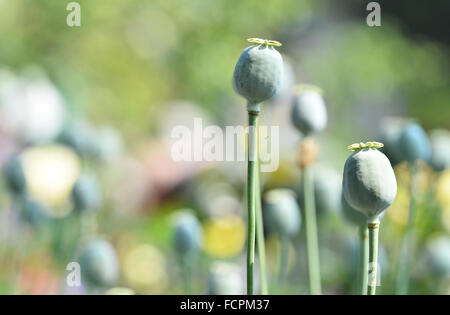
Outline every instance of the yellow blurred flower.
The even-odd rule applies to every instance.
[[[52,208],[62,206],[67,200],[70,194],[74,184],[80,173],[80,161],[77,155],[71,150],[63,146],[54,145],[44,146],[32,147],[24,151],[21,157],[23,164],[24,172],[27,182],[27,188],[32,198]],[[62,216],[67,213],[50,213],[50,215],[57,216]]]
[[[410,198],[408,189],[406,189],[404,185],[398,185],[397,194],[394,202],[391,206],[385,213],[396,223],[402,225],[406,225],[408,219]]]
[[[242,219],[238,216],[234,214],[228,214],[226,216],[210,220],[205,223],[204,230],[204,244],[206,253],[219,258],[229,258],[238,255],[242,250],[246,240],[245,225]]]
[[[162,253],[154,246],[146,244],[139,244],[132,247],[124,253],[123,262],[123,274],[128,283],[133,287],[146,294],[159,293],[164,290],[167,284],[167,273],[165,259]]]
[[[129,288],[121,287],[114,287],[105,292],[105,295],[134,295],[136,294],[135,291]]]
[[[436,197],[440,205],[445,208],[450,208],[450,170],[446,170],[440,177],[438,181],[437,189],[436,193]]]

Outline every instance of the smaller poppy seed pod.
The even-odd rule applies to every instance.
[[[306,136],[322,131],[326,127],[327,121],[327,113],[325,103],[322,97],[320,89],[312,86],[300,86],[294,99],[291,114],[291,120],[293,125]]]
[[[214,262],[211,266],[208,278],[208,294],[213,295],[240,295],[244,293],[244,290],[242,278],[239,265],[231,263],[223,262]]]
[[[447,169],[450,165],[450,132],[447,130],[437,129],[439,130],[433,130],[430,135],[431,151],[430,166],[437,172],[441,172]]]
[[[21,215],[24,220],[32,226],[38,228],[43,226],[48,222],[50,218],[46,209],[43,205],[36,201],[32,200],[28,198],[24,198],[21,210]]]
[[[428,260],[435,274],[443,276],[450,276],[450,237],[446,236],[441,236],[430,241],[429,242],[427,248]]]
[[[300,210],[293,191],[289,189],[274,189],[264,193],[264,201],[265,211],[267,215],[266,217],[269,228],[280,235],[291,237],[298,233],[301,225],[301,221]]]
[[[25,193],[26,189],[26,180],[23,168],[22,163],[19,157],[15,156],[7,161],[4,168],[4,175],[8,186],[11,191],[15,194],[21,194]]]
[[[199,221],[192,211],[188,209],[180,210],[175,214],[173,222],[173,243],[176,251],[182,255],[187,254],[191,254],[195,253],[199,251],[202,245],[203,239],[203,233],[201,225]]]
[[[75,210],[79,212],[94,211],[98,211],[102,204],[102,195],[100,185],[95,174],[81,174],[74,185],[72,192],[72,198],[74,205]]]
[[[404,126],[399,137],[398,143],[402,158],[410,163],[412,163],[418,160],[422,160],[428,162],[430,157],[431,150],[429,141],[427,136],[425,132],[421,126],[415,123],[410,123]]]
[[[119,274],[119,264],[116,252],[113,246],[108,241],[102,240],[95,240],[88,243],[84,248],[79,258],[79,261],[82,274],[85,279],[92,284],[101,287],[105,287],[114,285],[118,278]]]
[[[314,183],[314,190],[315,206],[318,213],[323,214],[339,211],[341,204],[340,197],[341,199],[342,183],[341,175],[334,169],[321,166],[315,166],[313,179]],[[299,197],[300,205],[304,208],[304,188],[302,184],[300,187]]]
[[[248,47],[243,51],[234,69],[233,81],[234,87],[237,93],[246,98],[249,104],[256,105],[271,98],[278,93],[281,86],[281,81],[283,69],[283,61],[281,56],[274,46],[281,46],[279,42],[252,38],[247,40],[255,45]]]
[[[377,220],[381,213],[394,202],[397,191],[397,184],[394,172],[388,158],[377,149],[382,147],[382,143],[372,142],[355,144],[348,147],[355,152],[348,158],[344,166],[343,187],[344,197],[350,206],[366,215],[369,221]]]

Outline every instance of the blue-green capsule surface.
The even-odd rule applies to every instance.
[[[301,225],[301,221],[300,210],[293,191],[289,189],[274,189],[265,193],[264,198],[264,207],[266,215],[265,218],[269,228],[276,233],[281,234],[279,235],[293,236],[298,233]]]
[[[77,180],[73,188],[72,193],[72,198],[75,210],[80,212],[91,211],[98,211],[102,205],[102,195],[100,185],[95,174],[82,174]]]
[[[388,159],[384,154],[373,148],[359,149],[347,159],[344,168],[343,187],[344,197],[350,206],[366,215],[369,220],[377,219],[382,212],[394,202],[397,191],[397,184],[394,172]]]
[[[115,249],[110,243],[104,240],[94,240],[87,244],[87,245],[83,250],[79,258],[81,272],[84,278],[94,285],[101,287],[105,287],[114,285],[118,278],[119,274],[119,264]]]
[[[436,172],[441,172],[447,169],[450,165],[450,132],[447,130],[433,130],[430,135],[431,148],[431,152],[430,165]]]
[[[23,194],[26,190],[26,180],[24,172],[20,158],[16,157],[11,157],[6,163],[4,169],[4,173],[6,180],[8,186],[11,191],[16,194]]]
[[[348,204],[348,203],[345,198],[343,193],[342,192],[341,199],[341,208],[343,216],[349,223],[358,227],[362,226],[367,225],[367,217],[362,213],[356,210]]]
[[[430,264],[433,269],[434,273],[443,276],[450,276],[450,237],[446,236],[441,236],[430,241],[429,242],[427,247],[428,259]]]
[[[422,160],[428,162],[431,154],[431,149],[428,137],[425,132],[421,126],[415,123],[410,123],[405,125],[401,132],[398,145],[403,159],[411,163],[417,160]]]
[[[327,121],[327,113],[325,103],[320,93],[313,90],[304,90],[295,96],[291,112],[291,120],[294,126],[306,136],[315,133],[322,131],[326,127]]]
[[[276,95],[281,86],[281,82],[283,67],[282,57],[276,49],[269,45],[254,45],[246,48],[241,55],[235,67],[233,79],[234,87],[238,94],[244,97],[251,104],[258,104]]]
[[[201,248],[203,240],[203,233],[201,225],[199,221],[195,215],[191,211],[187,210],[182,210],[175,214],[173,225],[173,243],[176,251],[181,254],[188,254],[197,252]]]
[[[240,270],[239,265],[231,263],[225,262],[214,262],[211,266],[208,278],[208,294],[213,295],[240,295],[244,293],[243,281]]]

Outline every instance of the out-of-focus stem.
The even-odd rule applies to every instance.
[[[306,242],[308,266],[310,295],[321,295],[320,265],[319,260],[318,239],[317,230],[316,213],[314,195],[314,186],[312,169],[307,165],[303,170],[304,193],[305,215]]]
[[[411,260],[413,256],[414,250],[414,240],[415,236],[414,234],[416,217],[417,215],[417,205],[415,196],[417,175],[418,169],[417,164],[412,164],[414,165],[410,165],[410,202],[408,220],[404,237],[402,243],[400,256],[399,263],[399,267],[396,290],[396,294],[403,295],[408,294],[409,284],[409,279]]]

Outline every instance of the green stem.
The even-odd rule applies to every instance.
[[[280,234],[279,241],[280,248],[279,257],[279,270],[278,275],[279,279],[278,280],[279,286],[281,289],[284,284],[287,274],[288,263],[289,255],[289,240],[287,236],[281,235]]]
[[[255,240],[256,233],[255,228],[256,197],[256,191],[257,167],[258,154],[257,152],[258,136],[257,132],[258,112],[254,111],[249,111],[249,124],[248,147],[248,168],[247,172],[248,176],[247,180],[248,182],[247,194],[248,210],[248,231],[247,239],[248,243],[247,250],[247,295],[253,295],[253,272],[254,262]]]
[[[312,170],[309,166],[305,167],[303,172],[304,190],[305,218],[306,241],[309,279],[310,294],[315,295],[320,295],[321,293],[320,267],[319,258],[317,227],[314,194],[314,187]]]
[[[365,225],[360,227],[360,248],[359,252],[360,260],[359,267],[360,265],[359,276],[359,289],[360,287],[359,293],[362,295],[367,295],[368,272],[369,252],[369,234],[368,227]]]
[[[259,266],[259,272],[261,284],[261,294],[264,295],[268,294],[268,290],[266,270],[266,259],[265,250],[264,231],[262,210],[261,201],[261,190],[260,179],[259,164],[259,160],[257,161],[256,186],[256,241],[258,258]]]
[[[414,195],[416,188],[415,189],[416,184],[417,172],[418,170],[416,165],[410,165],[410,202],[408,220],[404,237],[402,243],[399,262],[399,267],[396,290],[396,294],[403,295],[408,294],[409,284],[409,276],[411,264],[411,258],[413,257],[414,247],[414,241],[415,235],[414,230],[417,213],[417,208],[416,199]]]
[[[376,221],[368,223],[369,237],[369,273],[370,277],[368,280],[368,295],[375,295],[376,292],[378,267],[378,242],[379,222],[378,218]]]
[[[184,294],[188,295],[192,294],[191,279],[191,274],[192,270],[191,269],[192,255],[190,254],[185,254],[180,257],[181,261],[181,269],[182,267],[181,273],[182,271],[183,286]]]

